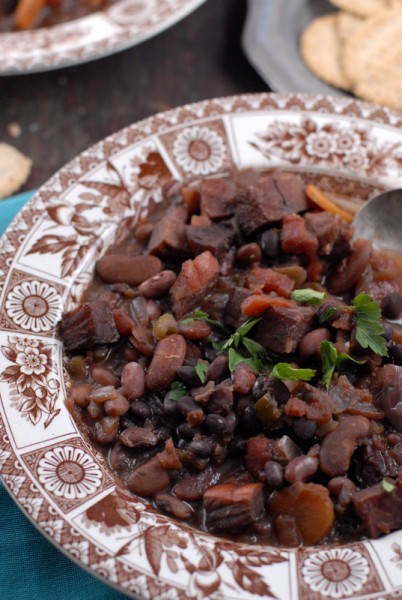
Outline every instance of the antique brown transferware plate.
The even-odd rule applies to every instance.
[[[132,597],[157,600],[214,598],[224,600],[267,598],[282,600],[363,599],[390,600],[402,593],[402,533],[398,531],[382,538],[341,545],[290,550],[261,546],[249,546],[204,534],[154,511],[144,500],[133,496],[119,486],[102,457],[79,432],[64,404],[69,384],[63,365],[63,351],[56,326],[64,309],[73,307],[92,276],[95,259],[105,250],[123,216],[134,215],[152,199],[161,199],[161,184],[167,176],[186,181],[226,172],[233,167],[265,169],[278,166],[305,174],[320,185],[365,198],[381,190],[402,185],[402,116],[385,109],[346,98],[282,94],[259,94],[216,99],[182,107],[145,120],[116,133],[77,157],[45,184],[12,223],[0,242],[0,470],[5,484],[20,507],[44,534],[80,565]]]
[[[87,16],[55,26],[19,32],[0,33],[0,75],[20,74],[51,70],[82,63],[110,55],[140,43],[175,24],[205,2],[205,0],[120,0],[111,6]]]

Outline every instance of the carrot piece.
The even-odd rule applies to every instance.
[[[309,199],[316,204],[323,210],[328,212],[334,215],[338,215],[350,224],[353,220],[353,216],[347,212],[341,209],[333,202],[318,188],[312,184],[308,184],[305,191]]]
[[[284,515],[294,517],[299,530],[305,544],[315,544],[330,532],[333,526],[334,520],[334,507],[329,495],[329,490],[320,484],[296,482],[290,486],[274,493],[271,499],[270,505],[270,509],[275,521],[279,516]]]
[[[46,4],[46,0],[19,0],[16,11],[15,16],[16,27],[20,30],[24,30],[29,29],[33,26],[38,18],[41,11]]]
[[[273,307],[288,307],[293,306],[292,302],[286,299],[262,294],[252,294],[252,295],[244,299],[241,305],[241,310],[243,314],[249,317],[258,317],[262,315],[268,308]]]

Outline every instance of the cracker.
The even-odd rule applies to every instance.
[[[340,11],[337,15],[337,22],[338,34],[340,39],[341,47],[343,47],[343,44],[353,36],[357,31],[359,27],[365,20],[350,13],[344,11]]]
[[[349,89],[349,83],[342,70],[341,65],[341,46],[337,26],[337,14],[327,14],[314,19],[304,31],[301,36],[300,41],[300,51],[304,61],[313,73],[323,80],[332,85],[345,89]]]
[[[391,6],[394,2],[394,0],[330,0],[331,4],[343,10],[358,16],[363,17],[367,17],[382,9]]]
[[[343,66],[346,76],[352,84],[352,91],[358,96],[366,100],[402,110],[402,7],[398,6],[390,10],[383,9],[365,21],[351,38],[345,42],[343,54]]]
[[[18,191],[27,180],[31,171],[32,165],[31,159],[25,156],[15,148],[8,144],[0,142],[0,198],[4,198]]]

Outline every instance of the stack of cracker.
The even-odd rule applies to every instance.
[[[302,34],[300,41],[300,51],[305,62],[312,72],[327,83],[351,92],[360,98],[402,110],[402,0],[330,0],[332,4],[340,8],[339,12],[328,14],[314,19]]]
[[[4,198],[18,191],[27,180],[30,174],[32,165],[31,159],[25,156],[14,147],[6,143],[0,142],[0,199]]]

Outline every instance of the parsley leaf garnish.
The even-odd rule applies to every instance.
[[[325,292],[320,292],[310,288],[304,289],[298,289],[291,292],[291,299],[297,302],[303,302],[309,304],[316,305],[321,304],[328,294]]]
[[[235,348],[230,348],[228,352],[229,364],[229,369],[232,373],[240,363],[244,363],[248,365],[252,368],[255,373],[258,373],[261,369],[263,365],[262,361],[254,356],[249,358],[245,357],[234,349]]]
[[[381,356],[388,356],[385,338],[383,337],[384,331],[381,322],[381,311],[379,303],[375,301],[365,292],[362,292],[354,298],[353,303],[355,308],[356,322],[356,339],[362,348],[370,348],[372,351]]]
[[[216,320],[210,318],[208,314],[200,310],[196,310],[193,314],[186,318],[182,320],[182,323],[190,323],[193,321],[202,320],[206,322],[212,326],[216,327],[220,329],[226,333],[228,333],[227,328],[223,324]]]
[[[319,320],[320,324],[326,323],[337,311],[339,309],[333,306],[330,306],[324,311],[322,313],[319,317]]]
[[[167,395],[167,398],[171,400],[177,401],[184,397],[188,395],[188,390],[184,383],[177,381],[173,381],[175,382],[172,382],[170,390]]]
[[[270,377],[275,378],[282,380],[303,381],[307,381],[314,377],[316,373],[314,369],[305,369],[295,368],[291,367],[288,363],[283,362],[275,365],[273,369],[270,374]]]
[[[338,352],[334,345],[330,342],[324,339],[321,343],[321,354],[323,378],[324,383],[327,389],[329,388],[335,369],[339,370],[344,362],[351,362],[360,365],[365,364],[366,360],[359,360],[355,359],[346,353],[344,352]]]
[[[242,340],[246,335],[262,318],[255,318],[253,319],[249,319],[236,330],[226,341],[223,345],[221,349],[222,353],[230,348],[237,348]]]
[[[208,365],[209,364],[200,362],[200,363],[196,364],[194,368],[202,384],[204,384],[206,380],[206,376],[208,369]]]

